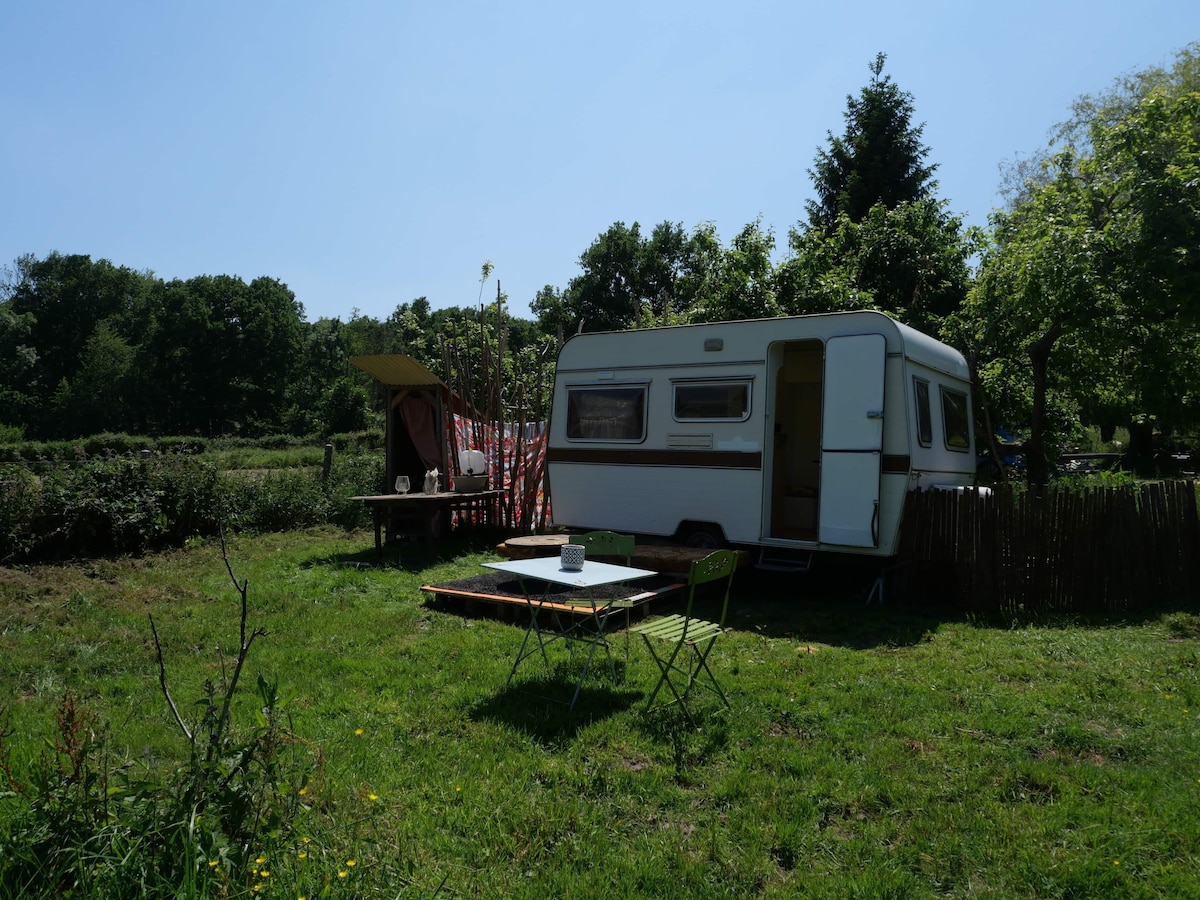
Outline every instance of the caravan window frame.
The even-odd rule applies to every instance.
[[[684,423],[709,422],[746,422],[752,414],[753,392],[753,376],[725,376],[717,378],[698,378],[672,379],[672,416],[674,421]],[[680,406],[680,391],[690,388],[703,388],[712,389],[725,387],[739,389],[743,395],[742,411],[735,415],[681,415]],[[729,401],[736,399],[732,392]]]
[[[940,391],[944,444],[947,449],[953,452],[968,453],[970,449],[970,419],[969,396],[966,392],[953,389],[939,384]],[[959,412],[948,404],[948,400],[956,400]]]
[[[567,416],[565,426],[567,440],[571,442],[635,444],[645,442],[647,434],[649,382],[614,382],[592,383],[567,384],[566,388],[567,400],[566,404]],[[585,394],[613,394],[619,411],[624,413],[617,420],[623,432],[612,436],[600,436],[594,433],[588,434],[581,418],[577,398]],[[622,403],[626,404],[626,409],[622,411],[618,406]]]
[[[931,412],[930,389],[930,380],[913,376],[914,398],[918,444],[923,447],[931,447],[933,431]]]

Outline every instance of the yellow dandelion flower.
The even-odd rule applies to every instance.
[[[350,859],[345,863],[349,867],[354,867],[356,864],[356,860],[354,859]]]
[[[348,870],[340,870],[338,873],[338,877],[341,879],[345,879],[348,875]]]
[[[374,801],[378,799],[377,795],[373,793],[368,794],[368,798],[370,801]]]
[[[302,842],[306,844],[311,842],[311,838],[309,837],[305,836],[303,837],[302,838]]]
[[[259,872],[261,878],[269,878],[270,874],[269,870],[264,869]]]
[[[298,858],[303,859],[307,858],[308,854],[304,851],[300,851],[298,854]]]
[[[215,867],[219,865],[219,860],[213,860],[209,861],[208,865],[211,867]]]
[[[259,865],[260,865],[266,861],[265,857],[261,856],[260,856],[255,859],[255,863]]]
[[[364,729],[360,727],[356,729],[354,733],[355,733],[356,736],[362,736],[364,733]]]
[[[308,793],[308,789],[307,786],[301,788],[298,792],[300,796],[304,796]]]
[[[1120,864],[1120,860],[1118,859],[1114,859],[1113,861],[1113,865],[1115,866],[1119,866]]]

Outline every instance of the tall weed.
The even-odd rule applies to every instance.
[[[245,892],[255,871],[252,861],[270,841],[291,840],[303,809],[299,797],[321,760],[309,745],[296,737],[276,683],[258,675],[256,725],[234,728],[233,710],[241,676],[252,645],[266,631],[247,628],[247,589],[229,572],[241,597],[240,641],[231,670],[222,661],[220,683],[206,679],[195,722],[187,721],[171,697],[161,645],[151,618],[163,695],[188,746],[184,762],[167,772],[111,758],[107,728],[70,692],[65,692],[56,711],[56,729],[26,780],[18,781],[10,756],[14,736],[6,715],[0,715],[0,773],[16,801],[14,813],[0,823],[0,897],[92,896],[110,898],[157,896],[223,896]]]

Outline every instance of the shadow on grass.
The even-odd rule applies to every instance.
[[[361,568],[386,568],[397,569],[416,574],[453,561],[467,554],[488,553],[493,552],[497,540],[472,533],[464,536],[453,535],[435,542],[419,540],[402,540],[390,542],[383,547],[381,555],[377,556],[373,544],[368,541],[359,552],[347,553],[335,553],[311,558],[304,563],[306,567],[329,566],[341,566]]]
[[[598,674],[593,667],[582,687],[573,710],[569,706],[577,681],[577,670],[571,665],[561,664],[551,672],[532,677],[523,677],[519,671],[511,683],[479,701],[469,709],[468,716],[473,720],[501,724],[519,731],[538,743],[547,746],[556,746],[570,740],[582,729],[597,721],[628,710],[643,698],[642,692],[623,681],[622,664],[618,662],[618,676],[615,682],[607,669]]]
[[[967,621],[968,614],[942,598],[930,597],[918,605],[910,598],[889,597],[886,578],[881,596],[871,593],[880,572],[877,564],[825,563],[806,573],[785,573],[748,569],[740,570],[735,578],[726,626],[772,638],[783,638],[857,649],[910,646],[921,642],[943,623]]]
[[[634,727],[657,744],[670,747],[677,778],[683,777],[686,771],[710,761],[714,755],[728,748],[731,740],[730,709],[715,702],[689,698],[688,707],[691,714],[690,718],[678,703],[663,704],[642,712],[634,720]]]

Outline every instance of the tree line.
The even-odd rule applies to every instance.
[[[1001,425],[1025,431],[1031,480],[1045,480],[1047,462],[1086,425],[1129,428],[1134,449],[1147,449],[1153,433],[1192,434],[1200,401],[1200,43],[1177,51],[1171,63],[1124,75],[1102,93],[1079,97],[1042,152],[1004,168],[1005,207],[992,213],[988,229],[968,228],[941,197],[913,97],[886,75],[884,53],[869,63],[870,80],[846,101],[843,129],[818,148],[810,171],[815,195],[778,249],[775,234],[756,219],[723,244],[712,223],[611,224],[579,257],[580,273],[561,288],[546,284],[531,301],[532,321],[511,317],[489,262],[481,268],[479,304],[434,310],[426,297],[402,303],[384,321],[360,315],[306,322],[302,305],[284,283],[266,276],[248,282],[226,275],[168,281],[86,256],[21,257],[0,286],[0,435],[51,438],[110,431],[162,434],[317,434],[360,429],[380,407],[383,395],[347,362],[352,355],[407,352],[482,399],[498,384],[504,396],[487,397],[487,406],[539,419],[545,411],[531,408],[558,345],[573,332],[859,309],[880,309],[963,350],[975,374],[982,435]]]

